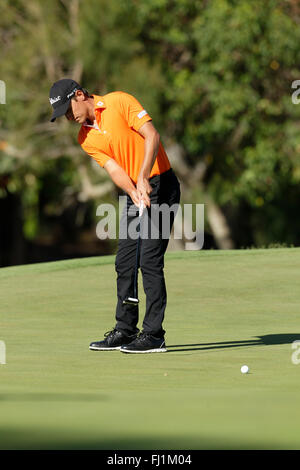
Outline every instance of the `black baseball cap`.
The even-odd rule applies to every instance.
[[[50,103],[54,110],[51,118],[51,122],[54,122],[56,118],[64,115],[68,110],[71,98],[74,96],[77,90],[81,90],[86,93],[88,92],[83,88],[75,81],[71,79],[61,79],[53,84],[50,90],[49,99]]]

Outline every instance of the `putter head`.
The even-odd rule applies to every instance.
[[[136,305],[138,305],[139,301],[139,299],[131,297],[127,297],[123,300],[123,304]]]

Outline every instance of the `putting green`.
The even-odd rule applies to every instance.
[[[297,351],[291,347],[294,340],[300,340],[300,291],[299,286],[300,248],[261,250],[180,252],[166,254],[165,269],[168,291],[168,304],[164,326],[167,331],[166,339],[168,350],[166,354],[126,355],[118,351],[104,352],[88,351],[89,342],[102,338],[104,332],[113,328],[116,297],[114,263],[114,257],[91,258],[0,269],[1,296],[0,339],[6,343],[6,364],[0,365],[0,449],[300,449],[299,423],[300,415],[299,398],[300,366],[292,363],[292,353],[297,360]],[[141,320],[145,304],[140,280]],[[239,369],[244,363],[250,367],[250,373],[243,375]]]

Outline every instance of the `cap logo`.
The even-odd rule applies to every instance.
[[[75,95],[76,91],[82,89],[78,87],[76,87],[67,95],[67,99],[69,99],[73,96]]]
[[[50,104],[52,105],[57,102],[61,100],[61,96],[58,96],[54,98],[49,98]]]
[[[73,90],[72,92],[67,95],[67,99],[68,99],[74,95],[76,90]]]

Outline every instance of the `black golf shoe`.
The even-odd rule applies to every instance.
[[[90,350],[119,350],[121,346],[132,342],[137,337],[137,333],[132,335],[128,335],[114,328],[114,329],[104,334],[104,340],[96,342],[92,342],[89,347]]]
[[[137,338],[128,344],[121,345],[120,351],[124,353],[148,353],[163,352],[167,352],[164,337],[160,338],[157,338],[145,332],[141,332]]]

